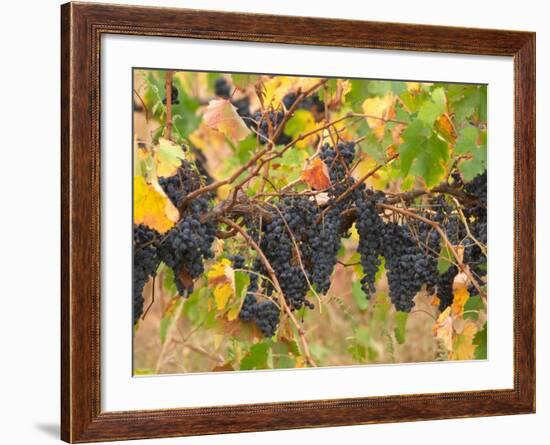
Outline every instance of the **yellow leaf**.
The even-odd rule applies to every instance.
[[[285,76],[275,76],[263,82],[263,103],[266,108],[271,106],[274,108],[278,108],[280,105],[283,98],[291,88],[293,84],[293,78]]]
[[[223,284],[216,286],[213,293],[215,298],[216,306],[218,310],[223,310],[226,306],[229,299],[233,294],[233,290],[231,284]]]
[[[301,179],[305,182],[312,188],[316,190],[322,190],[328,188],[331,184],[328,169],[325,163],[319,158],[315,158],[312,163],[310,167],[305,169],[301,173]]]
[[[211,100],[206,108],[203,119],[206,124],[222,133],[230,139],[235,141],[239,141],[245,138],[250,132],[250,131],[229,100],[221,99],[214,99],[216,100]]]
[[[232,321],[238,318],[238,316],[240,312],[240,307],[234,307],[227,312],[227,317],[228,321]]]
[[[455,285],[452,307],[452,315],[457,316],[463,313],[465,304],[469,297],[469,293],[467,287],[464,283],[459,283]]]
[[[177,219],[173,219],[174,215],[167,215],[167,209],[174,208],[168,198],[159,192],[151,185],[147,183],[143,177],[139,176],[134,176],[134,224],[144,224],[156,230],[162,234],[172,227]]]
[[[456,141],[457,136],[454,130],[454,127],[448,115],[444,113],[435,121],[436,127],[446,141],[447,140],[452,145],[454,145]]]
[[[207,275],[209,285],[214,285],[231,283],[233,274],[233,270],[231,267],[231,263],[229,259],[225,258],[212,266],[208,272]]]
[[[303,368],[307,365],[305,365],[305,361],[303,357],[301,356],[300,356],[296,358],[295,367],[298,368]]]
[[[366,118],[369,126],[374,132],[374,133],[379,140],[383,139],[385,127],[385,119],[391,119],[394,115],[394,107],[396,96],[390,91],[383,97],[376,97],[368,98],[363,102],[362,107],[364,114],[371,116]]]
[[[453,342],[453,348],[451,356],[451,359],[456,360],[469,360],[474,359],[474,354],[476,346],[473,342],[474,337],[477,332],[476,325],[470,320],[466,320],[464,327],[460,335],[456,336]]]
[[[418,82],[405,82],[407,90],[412,92],[420,90],[421,84]]]
[[[308,90],[321,80],[319,78],[305,77],[274,76],[268,79],[263,82],[263,103],[265,108],[280,108],[283,97],[290,91],[303,92]]]
[[[185,157],[182,147],[167,139],[163,138],[159,138],[159,144],[155,147],[154,156],[156,167],[157,176],[171,176],[175,174],[182,161]]]
[[[438,339],[442,341],[447,351],[451,352],[453,348],[453,320],[450,314],[451,309],[452,308],[448,307],[441,313],[436,322],[432,328],[433,335]]]

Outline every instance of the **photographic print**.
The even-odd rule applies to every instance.
[[[133,278],[132,315],[134,376],[175,374],[487,359],[487,85],[430,81],[336,78],[135,68],[133,74],[133,171]]]

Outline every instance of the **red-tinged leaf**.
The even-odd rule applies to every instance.
[[[301,179],[309,185],[312,189],[321,190],[328,188],[331,184],[328,169],[325,163],[319,158],[315,158],[310,167],[302,171],[301,175]]]
[[[210,100],[203,117],[204,122],[209,126],[219,131],[233,141],[240,141],[250,134],[250,131],[229,100],[221,99]]]

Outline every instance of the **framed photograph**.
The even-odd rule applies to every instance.
[[[62,439],[70,443],[527,413],[535,412],[535,33],[113,5],[68,3],[62,6],[62,386]]]

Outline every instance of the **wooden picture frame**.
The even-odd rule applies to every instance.
[[[82,3],[68,3],[61,6],[61,111],[61,172],[62,226],[61,327],[62,331],[61,378],[61,437],[68,442],[85,442],[315,427],[528,413],[535,412],[535,33],[524,32],[310,18]],[[100,142],[100,39],[103,34],[116,34],[244,41],[505,56],[513,56],[515,76],[514,308],[514,389],[257,404],[217,407],[121,412],[102,412],[100,401]]]

